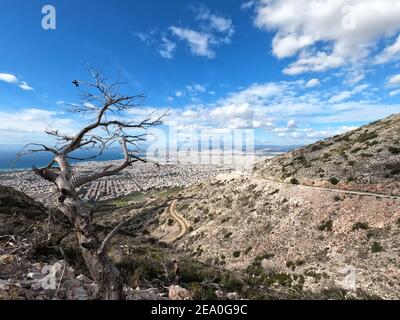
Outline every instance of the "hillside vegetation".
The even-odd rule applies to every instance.
[[[256,169],[257,174],[267,179],[310,185],[374,192],[388,194],[400,195],[400,114],[396,114],[353,131],[324,140],[261,163],[257,164]]]

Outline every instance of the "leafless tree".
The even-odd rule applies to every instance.
[[[42,144],[28,144],[19,152],[19,157],[29,153],[44,152],[52,154],[52,160],[46,167],[33,167],[34,172],[42,178],[54,184],[58,193],[57,207],[69,220],[74,228],[83,257],[92,277],[98,285],[104,299],[123,299],[123,281],[119,271],[107,255],[107,248],[111,239],[117,232],[121,224],[101,241],[96,234],[92,224],[90,208],[84,202],[79,194],[79,188],[98,179],[115,175],[137,162],[146,162],[146,160],[138,156],[135,151],[139,144],[146,140],[146,130],[160,124],[164,115],[157,117],[151,114],[141,121],[130,121],[124,120],[128,111],[139,106],[145,95],[126,95],[121,93],[121,83],[111,81],[102,77],[99,72],[91,71],[94,80],[87,82],[74,80],[73,83],[80,92],[81,104],[70,106],[73,113],[83,113],[96,118],[74,135],[64,135],[57,130],[47,129],[46,134],[56,137],[57,143],[52,147]],[[120,144],[124,154],[124,160],[116,165],[109,165],[100,171],[76,177],[70,160],[87,160],[83,158],[77,158],[76,152],[84,150],[96,150],[95,154],[88,158],[96,158],[116,143]]]

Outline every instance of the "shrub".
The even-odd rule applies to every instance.
[[[334,197],[334,201],[341,201],[342,200],[340,196],[339,195],[335,195]]]
[[[400,169],[395,169],[390,172],[392,176],[393,175],[399,175],[400,173]]]
[[[363,149],[361,148],[357,148],[353,149],[349,152],[353,153],[357,153],[361,150]]]
[[[231,217],[225,217],[221,220],[221,224],[223,224],[231,220]]]
[[[279,189],[275,189],[274,191],[269,194],[271,196],[276,194],[279,193],[280,190]]]
[[[294,185],[298,185],[299,183],[299,181],[295,178],[293,177],[290,181],[290,183]]]
[[[317,144],[315,146],[314,144],[311,148],[312,151],[316,151],[322,149],[322,146]]]
[[[371,246],[371,252],[376,253],[383,251],[383,247],[379,244],[381,243],[375,242],[373,242]]]
[[[286,267],[292,270],[293,271],[295,270],[296,266],[295,262],[291,261],[287,261],[286,263]]]
[[[232,233],[233,232],[229,232],[225,234],[224,237],[225,239],[229,239],[231,237]]]
[[[326,221],[325,221],[317,228],[321,231],[332,231],[333,224],[332,220],[328,220]]]
[[[237,251],[233,252],[233,257],[235,258],[239,258],[241,254],[241,252],[240,251]]]
[[[395,155],[399,155],[400,153],[400,148],[394,147],[389,147],[389,152]]]
[[[369,227],[368,223],[358,222],[354,224],[352,228],[352,231],[361,230],[365,230],[369,229]]]
[[[358,137],[356,141],[360,143],[363,143],[376,138],[378,137],[378,134],[376,133],[365,132],[363,133]]]
[[[333,177],[329,179],[329,182],[334,185],[336,185],[340,182],[339,181],[337,178]]]

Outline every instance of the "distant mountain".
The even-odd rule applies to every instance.
[[[321,141],[298,149],[256,165],[256,172],[265,178],[273,180],[290,182],[291,180],[302,184],[329,187],[367,191],[389,194],[400,195],[400,113],[362,127],[356,130]]]

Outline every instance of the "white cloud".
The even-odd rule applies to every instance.
[[[11,83],[15,84],[19,82],[17,77],[11,74],[4,73],[0,73],[0,81],[5,81],[3,82]]]
[[[392,97],[400,94],[400,89],[396,89],[398,90],[394,90],[389,93],[389,97],[390,95]]]
[[[199,32],[191,29],[171,26],[170,31],[180,39],[188,42],[191,51],[193,55],[204,56],[210,59],[215,58],[215,52],[210,48],[212,37],[210,33],[203,32]]]
[[[350,84],[348,85],[353,85],[361,81],[365,78],[365,73],[363,69],[358,67],[355,67],[354,69],[347,71],[346,70],[347,77],[345,81],[345,83]]]
[[[211,13],[207,8],[202,7],[197,15],[196,19],[202,21],[203,23],[199,25],[197,29],[186,27],[170,26],[169,31],[179,39],[186,42],[189,46],[190,50],[193,55],[206,57],[213,60],[216,56],[215,48],[223,44],[227,44],[231,42],[231,39],[234,33],[234,27],[231,19]]]
[[[273,54],[279,58],[283,58],[290,57],[294,55],[299,51],[304,48],[313,44],[314,40],[309,36],[297,36],[293,35],[283,36],[279,35],[273,39]]]
[[[191,110],[187,110],[183,112],[182,115],[183,117],[188,118],[194,118],[198,116],[198,113],[195,111]]]
[[[155,44],[157,41],[157,33],[155,30],[151,30],[147,32],[134,32],[133,35],[139,39],[139,40],[148,45],[153,44]]]
[[[306,72],[317,72],[340,67],[351,62],[359,62],[368,58],[376,44],[379,40],[391,38],[400,31],[400,2],[396,0],[343,0],[321,1],[299,0],[258,0],[255,8],[256,14],[254,22],[257,27],[276,33],[273,42],[273,52],[278,58],[291,57],[297,56],[297,60],[289,65],[283,72],[289,75],[295,75]],[[383,52],[379,60],[386,60],[398,50],[397,43]]]
[[[50,126],[59,129],[61,133],[70,134],[74,134],[77,130],[78,123],[72,119],[63,118],[55,112],[47,110],[35,108],[28,108],[15,111],[0,111],[0,117],[2,120],[0,123],[0,144],[18,144],[37,141],[49,141],[49,137],[44,132],[46,128]],[[2,134],[6,132],[6,136]]]
[[[331,97],[329,100],[330,103],[336,103],[341,102],[348,99],[354,95],[360,93],[370,86],[366,84],[363,85],[360,85],[356,87],[352,90],[346,90],[339,93]]]
[[[198,14],[197,19],[202,20],[207,22],[208,24],[206,28],[215,30],[222,33],[227,32],[230,36],[233,34],[234,30],[232,22],[232,20],[228,18],[222,16],[218,16],[214,14],[210,13],[208,9],[203,7],[200,11],[199,16]]]
[[[93,104],[88,102],[84,102],[83,104],[86,108],[90,109],[97,110],[96,106]]]
[[[296,75],[301,74],[307,72],[318,72],[325,71],[329,69],[336,68],[340,67],[344,65],[345,61],[342,57],[328,54],[324,52],[318,52],[317,54],[312,56],[307,54],[300,58],[296,61],[292,63],[287,67],[283,71],[283,73],[289,75]]]
[[[396,85],[400,84],[400,74],[396,74],[398,75],[394,75],[389,78],[388,83],[390,85]]]
[[[279,127],[274,129],[273,132],[279,137],[284,137],[292,141],[313,141],[326,138],[332,136],[340,134],[356,129],[356,127],[343,126],[338,128],[328,127],[325,129],[321,130],[310,128],[287,128]]]
[[[310,80],[305,84],[306,89],[307,88],[312,88],[318,86],[320,84],[320,80],[315,78]]]
[[[255,5],[255,1],[254,0],[250,0],[246,2],[244,2],[242,3],[241,8],[242,10],[246,10],[254,6]]]
[[[5,73],[0,73],[0,81],[6,82],[11,84],[15,84],[19,86],[22,89],[28,91],[34,90],[28,83],[24,81],[20,81],[16,75]]]
[[[139,40],[148,45],[157,45],[158,52],[163,58],[170,59],[174,57],[178,47],[178,40],[185,42],[189,47],[192,55],[205,57],[211,59],[216,58],[216,48],[224,44],[229,44],[235,31],[231,18],[213,13],[204,6],[197,10],[197,14],[194,18],[196,23],[196,27],[178,26],[174,25],[170,26],[160,33],[154,29],[147,32],[137,32],[133,33]]]
[[[188,85],[186,88],[188,91],[193,93],[195,92],[204,93],[206,90],[205,86],[199,84],[196,84],[192,85]]]
[[[382,64],[390,62],[396,60],[400,58],[400,35],[399,35],[396,40],[393,44],[385,48],[383,52],[376,57],[376,63],[378,64]]]
[[[182,91],[178,91],[174,94],[178,97],[182,97],[184,93]]]
[[[293,120],[289,120],[287,124],[287,126],[289,129],[293,129],[298,127],[298,126],[295,120],[291,119]]]
[[[29,85],[28,84],[28,83],[24,81],[22,81],[19,85],[20,88],[24,90],[28,91],[35,90]]]
[[[351,127],[356,123],[363,122],[367,123],[400,111],[400,105],[380,104],[378,99],[379,91],[370,90],[366,91],[368,84],[359,85],[349,90],[344,90],[333,95],[323,90],[317,89],[304,93],[305,81],[294,81],[288,82],[256,83],[229,93],[224,97],[208,104],[189,105],[181,109],[173,110],[171,117],[174,126],[178,126],[188,135],[195,130],[202,130],[206,128],[212,128],[216,130],[249,129],[262,129],[271,134],[273,138],[281,137],[278,143],[307,143],[339,133]],[[356,94],[362,94],[361,98],[356,98]]]
[[[160,55],[164,58],[168,59],[172,59],[174,56],[174,52],[177,46],[176,45],[176,44],[165,37],[163,37],[162,40],[162,45],[160,50],[159,51]]]

